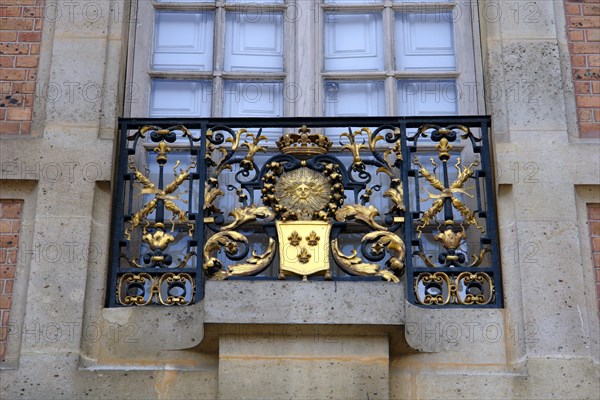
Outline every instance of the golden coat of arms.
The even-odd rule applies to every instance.
[[[378,276],[388,281],[398,282],[397,273],[401,273],[403,267],[404,245],[401,239],[374,219],[380,215],[376,208],[362,204],[345,204],[344,186],[349,183],[351,170],[360,173],[365,167],[358,152],[366,145],[356,142],[355,136],[363,134],[363,130],[348,134],[341,134],[349,138],[350,144],[345,146],[354,157],[350,167],[343,165],[337,157],[327,154],[333,143],[324,135],[312,133],[304,125],[298,132],[283,135],[276,144],[284,156],[274,156],[267,161],[259,172],[253,187],[260,187],[261,204],[247,204],[230,212],[233,221],[220,227],[220,231],[210,237],[204,248],[205,269],[212,279],[226,279],[231,277],[257,274],[265,270],[274,258],[276,248],[279,254],[279,279],[295,276],[307,281],[309,276],[320,275],[332,280],[331,259],[344,272],[350,275]],[[366,226],[373,231],[364,235],[363,240],[373,254],[381,254],[386,249],[390,256],[384,267],[381,263],[366,262],[353,250],[350,255],[344,254],[337,238],[330,237],[334,221],[345,223],[351,219]],[[261,219],[275,227],[264,244],[262,253],[255,251],[243,262],[232,265],[223,265],[216,255],[221,248],[229,258],[238,260],[238,251],[246,246],[248,239],[236,229]],[[214,166],[218,172],[233,168],[227,163],[240,146],[248,148],[248,155],[239,163],[249,175],[254,166],[253,157],[256,152],[264,150],[259,143],[267,139],[241,130],[230,139],[231,149],[221,153],[226,156]],[[401,184],[397,178],[385,195],[394,203],[393,212],[401,209]],[[217,186],[218,180],[214,179],[205,194],[205,207],[217,209],[213,204],[217,196],[225,194]],[[246,202],[247,196],[240,189],[238,193],[240,202]],[[250,139],[240,145],[243,133]],[[380,140],[380,135],[371,139],[373,144]],[[380,166],[378,173],[384,170],[391,174],[386,168]],[[373,191],[365,186],[365,194]]]

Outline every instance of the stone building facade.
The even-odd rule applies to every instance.
[[[479,1],[473,8],[479,15],[481,66],[486,89],[485,108],[491,116],[504,303],[504,308],[422,308],[405,301],[405,285],[383,282],[208,281],[203,301],[184,307],[106,307],[112,198],[118,116],[130,116],[131,99],[126,83],[135,27],[141,25],[129,0],[74,1],[0,0],[2,106],[0,110],[0,316],[0,388],[4,398],[317,399],[480,399],[592,399],[600,393],[600,261],[599,254],[600,157],[598,35],[600,13],[593,1]],[[312,2],[298,3],[308,11]]]

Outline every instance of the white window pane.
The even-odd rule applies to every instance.
[[[335,4],[337,3],[342,4],[346,3],[346,4],[350,3],[355,4],[366,4],[379,3],[383,3],[383,0],[324,0],[324,3],[329,4]]]
[[[417,2],[414,0],[393,0],[394,3],[413,3],[416,9],[418,7],[422,7],[419,3],[435,2],[438,3],[448,2],[452,2],[455,0],[420,0]]]
[[[252,10],[252,4],[261,5],[261,4],[278,3],[282,3],[285,1],[283,0],[226,0],[226,3],[246,3],[245,7],[249,2],[248,8],[249,6],[248,10]],[[256,9],[254,9],[254,12],[256,12]]]
[[[228,81],[225,84],[225,108],[225,116],[230,117],[280,117],[283,103],[282,84],[278,82],[250,82]]]
[[[282,117],[283,103],[283,86],[281,82],[253,82],[225,81],[224,104],[224,117]],[[263,133],[268,139],[267,145],[272,147],[282,133],[282,129],[264,129]]]
[[[156,28],[154,48],[153,68],[161,70],[183,70],[206,71],[212,70],[214,16],[213,12],[199,13],[158,12],[156,19]]]
[[[257,9],[253,12],[231,13],[226,14],[226,38],[224,70],[229,71],[283,71],[283,14]]]
[[[325,84],[325,116],[378,116],[385,115],[385,102],[384,85],[383,81],[363,81],[359,82],[327,81]]]
[[[326,71],[344,71],[348,70],[361,71],[374,71],[383,70],[384,65],[383,50],[383,29],[381,13],[343,14],[333,13],[325,21],[324,31],[325,63],[324,67]]]
[[[395,53],[397,70],[455,70],[455,53],[453,35],[452,13],[423,13],[417,14],[395,13]]]
[[[210,2],[214,3],[216,1],[212,0],[155,0],[156,2],[161,3],[205,3]]]
[[[385,104],[384,81],[373,81],[359,82],[327,81],[325,84],[325,116],[332,116],[348,117],[359,116],[378,116],[385,115]],[[339,134],[347,128],[325,128],[325,134],[333,139],[334,143],[338,143]],[[360,129],[361,127],[352,127],[352,130]]]
[[[457,107],[458,101],[455,81],[441,80],[437,81],[398,81],[398,114],[404,116],[418,116],[453,115],[457,114]]]
[[[210,81],[185,81],[163,80],[153,80],[152,85],[151,100],[149,113],[150,117],[205,117],[211,115],[211,104],[212,90]]]

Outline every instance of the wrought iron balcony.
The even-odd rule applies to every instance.
[[[432,307],[502,307],[502,296],[494,188],[491,164],[489,117],[443,117],[254,118],[160,119],[120,119],[119,147],[114,186],[113,234],[107,306],[188,305],[203,298],[205,280],[252,279],[310,280],[386,280],[392,285],[405,283],[408,300],[414,304]]]

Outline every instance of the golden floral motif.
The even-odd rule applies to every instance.
[[[152,250],[158,250],[156,249],[164,250],[169,244],[175,240],[173,236],[169,234],[164,231],[165,227],[163,223],[157,223],[154,225],[155,231],[154,233],[147,233],[142,236],[142,240],[148,244]]]
[[[443,231],[437,234],[434,238],[435,241],[440,241],[445,249],[450,249],[454,250],[458,248],[462,242],[466,239],[466,234],[463,227],[463,230],[459,232],[454,232],[451,225],[448,225]]]
[[[311,255],[308,251],[306,247],[302,247],[299,252],[297,257],[299,262],[304,264],[308,263],[311,257]]]
[[[308,245],[312,247],[317,246],[320,239],[320,238],[315,231],[311,231],[309,235],[306,238]]]
[[[300,243],[302,239],[300,235],[299,235],[297,231],[293,231],[291,235],[288,238],[288,240],[292,246],[298,246]]]

